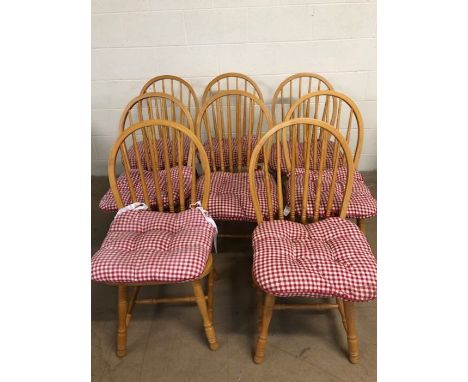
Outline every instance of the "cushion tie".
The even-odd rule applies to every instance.
[[[216,254],[217,252],[217,237],[218,231],[217,226],[215,222],[211,216],[209,214],[207,210],[203,209],[203,208],[200,201],[197,201],[197,202],[190,205],[190,208],[194,208],[201,212],[201,213],[207,222],[215,228],[215,234],[213,238],[213,244],[215,251]]]
[[[139,210],[147,210],[149,209],[147,205],[144,203],[140,202],[136,202],[119,209],[116,214],[114,218],[114,219],[121,214],[128,211]]]

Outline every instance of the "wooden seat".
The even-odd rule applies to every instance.
[[[254,149],[249,167],[249,184],[258,225],[253,234],[253,279],[257,288],[259,333],[254,359],[256,363],[263,363],[269,326],[274,309],[339,309],[348,340],[349,359],[353,363],[359,362],[358,342],[355,325],[354,302],[370,301],[376,297],[376,262],[366,238],[356,225],[345,219],[351,196],[354,176],[353,157],[346,140],[334,126],[318,119],[300,118],[284,122],[274,127],[263,136]],[[258,188],[255,181],[259,165],[266,174],[270,171],[267,163],[271,156],[276,156],[278,163],[283,154],[291,156],[291,188],[288,195],[284,195],[281,183],[282,174],[279,166],[276,171],[278,203],[278,215],[272,209],[272,203],[268,203],[269,212],[267,220],[258,202],[265,191]],[[276,299],[297,296],[315,298],[335,298],[336,302],[323,301],[304,304],[284,303]],[[326,148],[329,144],[333,148],[330,178],[325,179]],[[298,168],[295,159],[299,144],[303,146],[305,158],[304,167]],[[321,150],[318,156],[317,136],[321,136]],[[338,171],[344,172],[344,179],[338,183]],[[283,144],[289,137],[297,137],[291,140],[291,145]],[[315,175],[316,183],[310,182],[311,174]],[[299,180],[297,170],[305,173]],[[307,209],[311,204],[313,208],[310,216]],[[259,164],[260,154],[265,159]]]
[[[204,91],[202,98],[202,104],[204,104],[210,97],[219,92],[225,90],[241,90],[250,93],[254,95],[263,101],[263,96],[260,88],[253,79],[244,74],[238,73],[226,73],[217,76],[209,82]]]
[[[326,90],[333,90],[332,84],[324,77],[315,73],[303,73],[292,74],[279,84],[272,98],[272,117],[275,124],[286,120],[285,118],[288,111],[293,104],[304,95],[315,91]]]
[[[135,304],[148,304],[194,302],[198,304],[210,349],[215,350],[218,346],[215,331],[212,323],[214,272],[211,249],[216,230],[205,217],[202,208],[207,209],[210,183],[210,170],[206,154],[201,143],[191,130],[180,124],[171,121],[158,119],[140,122],[124,130],[117,139],[109,155],[108,173],[111,189],[118,209],[123,208],[126,203],[142,202],[153,207],[149,211],[133,210],[119,213],[114,220],[100,250],[92,257],[92,280],[118,286],[118,311],[117,354],[120,358],[126,355],[127,330]],[[170,298],[138,299],[140,288],[146,285],[169,284],[191,281],[195,296]],[[128,144],[136,145],[144,139],[152,163],[156,164],[149,170],[144,170],[139,152],[135,151],[137,169],[131,170],[128,158]],[[175,162],[170,163],[167,143],[163,145],[163,170],[159,170],[157,140],[167,141],[169,136],[175,140]],[[197,201],[195,171],[196,157],[204,174],[200,207],[193,207]],[[176,173],[181,180],[187,165],[192,175],[188,195],[181,182],[175,182],[173,178]],[[165,212],[160,179],[162,173],[166,174],[167,203],[169,212]],[[190,149],[188,164],[183,164],[183,139],[189,139]],[[207,276],[207,296],[203,291],[201,280]],[[180,197],[177,205],[173,195],[176,188]],[[148,179],[152,179],[154,189],[151,193]],[[128,191],[129,199],[124,203],[124,193]],[[129,299],[127,290],[130,286],[133,290]],[[119,167],[122,157],[123,169]]]

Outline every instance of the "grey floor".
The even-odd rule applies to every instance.
[[[120,360],[115,354],[116,308],[116,288],[92,283],[92,381],[332,381],[376,381],[376,303],[358,304],[356,313],[361,352],[361,364],[351,365],[346,358],[346,338],[337,310],[322,313],[306,311],[276,311],[271,322],[265,361],[262,365],[255,365],[251,359],[256,337],[255,320],[255,296],[251,284],[251,264],[252,252],[249,240],[220,239],[215,262],[219,277],[215,284],[215,312],[214,323],[220,345],[217,351],[209,351],[202,328],[200,316],[196,305],[136,306],[128,334],[128,355]],[[102,212],[97,207],[100,198],[108,188],[107,177],[92,177],[92,253],[98,250],[114,215]],[[191,294],[191,288],[187,285],[143,287],[141,296]],[[254,226],[244,223],[236,224],[228,223],[219,226],[221,232],[248,232]],[[367,221],[367,235],[373,249],[376,254],[376,218]],[[375,172],[363,173],[366,182],[376,197],[377,176]]]

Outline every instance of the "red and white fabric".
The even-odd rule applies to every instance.
[[[135,190],[137,201],[132,201],[131,196],[130,189],[125,172],[117,178],[117,184],[124,206],[136,202],[140,202],[145,203],[142,184],[138,169],[130,169],[130,177]],[[143,171],[144,178],[147,188],[150,203],[149,207],[154,208],[157,206],[156,201],[156,188],[152,171]],[[159,177],[162,203],[164,208],[169,208],[169,197],[167,183],[167,177],[166,170],[158,170]],[[109,189],[99,203],[99,209],[106,211],[118,211],[112,191]],[[185,199],[189,199],[191,190],[192,168],[188,167],[182,167],[182,178]],[[173,196],[175,205],[179,205],[179,167],[172,167],[169,172],[172,180],[173,190]]]
[[[362,175],[357,171],[355,171],[351,196],[346,215],[349,218],[368,218],[377,215],[377,204],[369,189],[365,184]],[[340,166],[337,170],[337,177],[335,185],[334,198],[330,216],[338,216],[339,214],[345,190],[347,169]],[[322,190],[320,200],[319,215],[324,218],[332,180],[333,170],[328,169],[323,171],[322,176]],[[307,218],[312,218],[314,208],[316,188],[318,183],[318,171],[310,171],[309,182],[309,188],[307,201],[306,214]],[[296,196],[296,213],[299,215],[302,207],[302,200],[304,192],[305,169],[301,168],[295,170]],[[286,184],[286,196],[289,206],[291,206],[291,201],[290,192],[292,180],[290,174]]]
[[[327,149],[324,169],[333,168],[333,155],[335,146],[335,142],[329,141],[327,144]],[[305,149],[303,143],[299,143],[297,146],[297,154],[295,168],[305,168]],[[277,162],[276,143],[273,143],[270,155],[269,166],[272,170],[276,171],[277,167]],[[281,172],[285,174],[288,173],[283,147],[281,147],[280,154],[280,166]],[[322,145],[322,141],[318,140],[317,145],[316,163],[317,167],[321,157]],[[313,165],[313,145],[311,142],[310,147],[310,169],[314,168]],[[341,165],[344,163],[344,154],[340,151],[338,154],[338,164]],[[288,141],[288,152],[291,157],[292,154],[292,143]]]
[[[212,172],[210,180],[210,192],[208,206],[208,210],[210,214],[215,220],[240,221],[256,221],[256,217],[254,208],[251,197],[249,186],[248,173],[244,172],[239,173],[219,172]],[[268,207],[265,175],[263,171],[255,171],[255,180],[260,207],[264,217],[268,219]],[[274,178],[268,173],[268,180],[270,184],[270,192],[272,203],[272,211],[275,216],[278,210],[277,187]],[[204,176],[202,176],[198,179],[197,186],[197,192],[198,198],[200,201],[203,188]]]
[[[356,225],[349,221],[335,217],[322,220],[316,223],[308,224],[277,220],[264,222],[253,231],[253,278],[262,290],[279,297],[301,296],[315,298],[337,297],[345,300],[357,302],[369,301],[376,298],[377,282],[377,264],[371,249],[365,237]]]
[[[229,140],[226,138],[222,140],[222,151],[218,139],[211,137],[212,150],[208,140],[204,144],[204,148],[207,154],[210,168],[213,168],[213,161],[212,154],[213,156],[216,169],[221,170],[221,150],[223,154],[224,169],[229,170],[230,166],[229,151]],[[241,167],[245,167],[248,166],[247,159],[249,151],[248,149],[249,145],[248,137],[243,136],[241,143]],[[237,168],[239,163],[238,156],[238,139],[234,137],[231,140],[233,168]],[[253,151],[257,142],[257,137],[252,135],[250,142],[250,156]],[[261,154],[260,156],[259,155],[261,161]]]
[[[151,171],[153,167],[152,165],[151,154],[148,147],[146,155],[145,153],[144,142],[142,141],[137,143],[137,147],[143,169],[146,170]],[[158,165],[159,169],[165,169],[164,142],[162,139],[156,139],[155,151],[158,161]],[[179,165],[177,154],[178,155],[177,148],[169,139],[167,142],[168,155],[169,159],[168,161],[170,167]],[[128,150],[128,156],[130,167],[131,168],[139,169],[133,144]],[[183,164],[187,165],[191,139],[185,136],[183,143]],[[173,159],[173,155],[175,155],[175,162]]]
[[[205,268],[210,254],[215,233],[215,228],[207,222],[200,211],[196,209],[191,209],[180,213],[163,213],[151,211],[128,211],[116,217],[112,223],[100,249],[91,259],[91,270],[92,280],[99,282],[112,283],[183,282],[199,278]]]

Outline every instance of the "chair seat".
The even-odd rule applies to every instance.
[[[324,168],[328,169],[333,167],[333,155],[335,146],[334,142],[330,141],[327,144],[327,149],[325,163]],[[303,144],[298,144],[297,147],[296,164],[296,168],[305,168],[305,153],[304,149]],[[322,146],[322,141],[318,139],[317,144],[317,150],[316,157],[314,162],[314,157],[312,153],[310,155],[310,169],[314,168],[314,163],[317,167],[321,156]],[[276,171],[277,167],[277,163],[276,142],[272,146],[270,155],[269,166],[272,170]],[[280,169],[283,174],[289,173],[284,155],[284,151],[281,149],[280,156]],[[339,164],[343,164],[344,157],[343,153],[339,151],[338,156]],[[291,156],[292,153],[292,143],[288,141],[288,151]],[[313,149],[313,143],[310,146],[311,152]]]
[[[151,171],[153,167],[152,164],[151,154],[148,148],[146,154],[145,151],[144,141],[137,142],[137,148],[143,169],[146,170]],[[156,139],[155,151],[154,153],[158,161],[158,169],[164,169],[165,167],[164,154],[165,156],[164,147],[164,141],[161,139]],[[167,146],[169,162],[170,166],[176,166],[178,163],[178,159],[176,156],[178,153],[176,140],[168,140],[166,146]],[[134,146],[132,145],[128,150],[128,156],[130,168],[138,169],[138,165]],[[190,145],[190,139],[185,136],[183,143],[183,164],[186,165],[188,160]]]
[[[352,191],[347,213],[348,218],[368,218],[377,215],[377,204],[370,191],[364,182],[362,175],[355,170]],[[331,216],[338,216],[341,208],[341,203],[344,194],[347,170],[341,166],[337,171],[334,199],[331,211]],[[330,188],[332,181],[333,169],[328,169],[323,171],[322,180],[322,191],[319,212],[320,217],[325,217],[326,210]],[[313,213],[315,200],[316,186],[318,182],[318,171],[311,171],[309,178],[309,189],[307,201],[306,214],[307,218],[313,218]],[[305,173],[305,169],[296,169],[295,173],[296,177],[296,213],[299,214],[302,206],[302,201]],[[290,175],[286,185],[286,194],[289,207],[291,204],[290,191],[292,179]]]
[[[376,298],[377,276],[376,260],[366,239],[355,224],[341,218],[336,217],[309,224],[302,224],[290,221],[267,221],[256,228],[253,234],[253,277],[260,288],[269,293],[279,297],[301,296],[315,298],[336,297],[355,302],[368,301]]]
[[[255,212],[250,193],[248,177],[248,173],[242,172],[238,173],[220,172],[211,172],[210,192],[208,206],[208,210],[211,216],[216,220],[239,221],[256,221]],[[264,171],[256,171],[255,178],[256,185],[260,199],[259,201],[261,209],[265,218],[268,218],[268,203],[266,198],[267,192]],[[275,215],[278,209],[277,188],[274,178],[268,173],[269,180],[272,209]],[[197,186],[197,193],[199,200],[201,197],[204,175],[198,179]]]
[[[225,171],[229,171],[230,167],[230,159],[229,152],[232,152],[233,169],[237,169],[239,161],[238,138],[231,138],[231,149],[230,151],[229,140],[225,138],[221,140],[221,145],[219,140],[213,137],[211,140],[211,147],[208,140],[204,144],[204,148],[207,154],[210,168],[213,168],[213,156],[216,169],[221,169],[221,158],[223,158]],[[246,167],[248,164],[248,157],[252,152],[257,142],[257,138],[255,135],[250,138],[250,152],[249,149],[249,142],[248,137],[242,137],[241,144],[240,167]],[[220,155],[221,151],[224,155]]]
[[[147,188],[150,201],[150,208],[156,208],[156,189],[154,179],[153,171],[143,171],[143,174]],[[124,206],[132,203],[130,188],[125,173],[117,178],[117,186],[120,192]],[[130,169],[130,178],[135,190],[137,202],[145,202],[141,180],[138,169]],[[161,198],[164,210],[169,207],[169,198],[167,184],[166,170],[158,170],[160,184]],[[106,211],[117,211],[118,209],[112,192],[110,188],[102,198],[99,204],[100,209]],[[170,176],[173,183],[173,196],[175,205],[179,205],[179,170],[177,166],[170,169]],[[182,167],[182,171],[184,194],[186,199],[190,196],[192,173],[192,168],[188,167]]]
[[[197,279],[202,273],[206,266],[211,251],[215,230],[205,219],[200,211],[196,209],[192,209],[179,213],[163,213],[151,211],[127,211],[116,217],[112,223],[100,249],[92,258],[92,280],[99,282],[114,283],[184,282]]]

